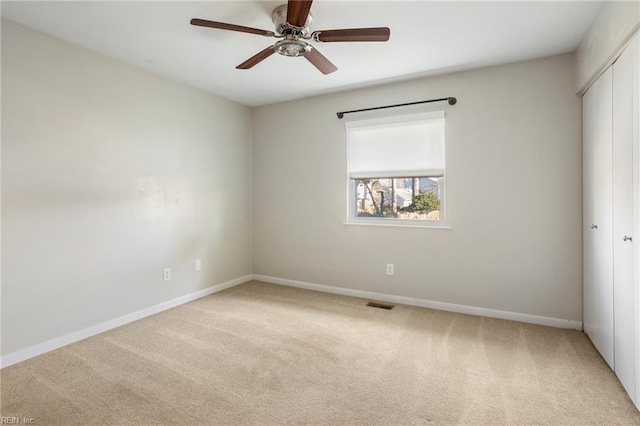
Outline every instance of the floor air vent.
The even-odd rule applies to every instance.
[[[371,307],[373,307],[383,309],[390,310],[394,308],[394,305],[385,304],[374,302],[368,302],[366,306]]]

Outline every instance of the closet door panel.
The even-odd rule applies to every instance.
[[[635,352],[635,396],[634,403],[640,411],[640,251],[639,247],[640,229],[640,30],[634,37],[630,49],[634,50],[633,61],[633,103],[632,122],[633,132],[632,137],[633,163],[634,167],[633,176],[633,231],[636,238],[633,244],[634,282],[634,304]]]
[[[591,87],[583,97],[583,141],[584,215],[583,219],[584,231],[584,329],[595,346],[609,365],[614,369],[614,324],[613,301],[613,252],[612,229],[613,225],[612,186],[612,71],[610,67]]]
[[[633,242],[632,237],[633,223],[633,59],[635,52],[630,46],[613,65],[613,206],[614,218],[613,222],[614,320],[614,336],[615,371],[622,384],[629,394],[634,400],[636,391],[635,362],[634,291],[633,266]]]

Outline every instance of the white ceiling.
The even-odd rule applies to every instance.
[[[315,0],[312,9],[314,20],[311,30],[381,26],[388,26],[391,30],[390,41],[385,43],[326,43],[315,46],[339,68],[337,72],[324,76],[303,58],[291,58],[274,55],[249,70],[236,70],[235,66],[276,41],[262,36],[190,26],[189,21],[193,17],[271,30],[271,10],[286,0],[276,1],[154,1],[120,2],[79,1],[65,2],[1,1],[2,17],[114,58],[249,106],[256,106],[359,87],[560,54],[575,50],[602,6],[602,2],[557,1],[549,2],[522,2],[340,1]]]

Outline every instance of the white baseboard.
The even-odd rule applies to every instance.
[[[502,319],[562,328],[582,330],[582,322],[578,321],[498,310],[471,306],[440,302],[359,290],[323,285],[268,276],[254,274],[253,279],[259,281],[275,284],[306,289],[329,293],[355,297],[422,307],[459,313]]]
[[[87,328],[22,349],[5,355],[0,358],[0,366],[3,368],[81,340],[104,332],[172,308],[252,280],[253,275],[246,275],[235,279],[164,302]]]

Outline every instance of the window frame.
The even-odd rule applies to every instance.
[[[347,190],[347,219],[345,225],[389,226],[451,229],[447,224],[446,196],[447,192],[447,165],[446,114],[442,110],[413,114],[408,114],[375,118],[370,119],[349,121],[345,123],[347,138],[346,148],[347,152],[346,176]],[[356,196],[357,192],[356,183],[358,179],[350,177],[350,127],[364,127],[387,124],[443,118],[445,127],[444,132],[445,136],[444,145],[444,171],[441,176],[432,176],[426,175],[413,177],[441,177],[440,210],[440,220],[425,220],[370,217],[357,217]],[[369,176],[370,179],[387,179],[390,177],[383,177]]]

